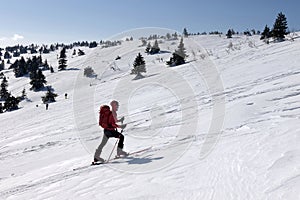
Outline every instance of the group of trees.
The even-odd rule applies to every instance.
[[[12,111],[18,109],[18,105],[20,101],[24,99],[26,96],[25,88],[23,91],[21,97],[15,97],[9,93],[7,88],[8,86],[8,82],[5,76],[4,77],[2,80],[0,87],[0,101],[3,101],[4,101],[4,105],[0,102],[0,113],[2,113],[5,111]]]
[[[244,31],[244,33],[242,34],[249,36],[257,34],[261,34],[261,40],[266,40],[270,38],[274,38],[275,41],[283,41],[283,38],[284,40],[286,34],[288,34],[288,29],[286,16],[281,12],[280,12],[277,17],[274,23],[272,30],[266,25],[262,33],[259,32],[261,31],[255,31],[253,28],[250,32],[249,30]],[[239,33],[234,31],[233,29],[229,29],[226,34],[227,38],[232,38],[232,36]]]
[[[277,41],[283,41],[283,38],[284,40],[286,34],[288,34],[287,28],[288,29],[287,23],[287,19],[285,15],[281,12],[280,12],[277,17],[274,23],[272,30],[268,27],[268,25],[265,26],[264,30],[261,35],[261,40],[266,40],[272,37]]]
[[[43,63],[41,56],[34,56],[31,58],[27,58],[26,62],[23,56],[19,59],[15,60],[15,62],[10,65],[9,69],[13,69],[14,73],[16,78],[20,77],[33,73],[39,69],[44,70],[53,70],[53,69],[48,63],[46,59]]]
[[[172,56],[168,62],[167,60],[167,65],[171,67],[172,67],[180,65],[185,64],[187,56],[185,47],[184,46],[183,39],[182,37],[180,43],[178,47],[172,55]],[[142,73],[146,73],[146,63],[143,56],[139,53],[135,59],[133,65],[133,67],[130,73],[136,75],[135,79],[139,79],[144,77],[143,76]]]
[[[156,54],[160,52],[160,48],[157,40],[156,39],[154,43],[152,47],[150,43],[150,41],[148,44],[145,51],[146,53],[154,55],[152,54]]]
[[[78,50],[78,56],[82,56],[86,54],[85,53],[83,50],[79,49]],[[76,49],[74,49],[73,54],[73,56],[76,55]]]

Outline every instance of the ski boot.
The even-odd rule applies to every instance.
[[[105,161],[104,159],[99,157],[100,158],[94,158],[94,162],[93,160],[92,165],[98,165],[106,162]]]
[[[126,152],[119,148],[117,150],[117,156],[115,157],[125,157],[129,155],[130,154]]]

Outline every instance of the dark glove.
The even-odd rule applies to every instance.
[[[120,119],[119,120],[123,125],[124,118],[125,120],[124,116]]]
[[[119,125],[119,128],[124,129],[126,129],[124,128],[128,125],[127,124],[126,124]]]

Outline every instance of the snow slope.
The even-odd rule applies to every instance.
[[[300,122],[300,65],[300,40],[265,45],[257,36],[250,37],[242,36],[231,39],[217,36],[195,36],[183,40],[189,56],[187,65],[168,69],[164,64],[180,41],[161,41],[160,47],[163,53],[156,55],[146,55],[140,41],[136,40],[124,43],[120,46],[108,48],[84,49],[87,55],[83,57],[72,57],[68,51],[68,66],[69,70],[52,74],[46,72],[47,81],[59,95],[56,103],[50,104],[48,112],[41,103],[40,97],[44,92],[36,93],[29,91],[28,78],[14,78],[11,71],[4,72],[9,77],[9,89],[14,94],[20,94],[25,84],[30,101],[21,102],[21,109],[0,115],[0,199],[178,199],[300,199],[300,175]],[[120,101],[119,116],[125,116],[125,121],[128,125],[125,131],[125,150],[130,152],[152,146],[151,150],[123,159],[116,160],[106,165],[86,167],[92,161],[94,150],[101,141],[102,131],[97,125],[99,105],[109,103],[113,98]],[[221,134],[209,135],[210,126],[214,112],[213,107],[215,103],[212,95],[225,96],[225,112],[217,118],[224,118]],[[222,80],[224,91],[217,93],[210,93],[205,73],[207,64],[217,69]],[[133,81],[134,76],[130,74],[131,65],[140,51],[145,58],[148,69],[144,79]],[[88,66],[92,66],[98,75],[97,79],[83,78],[83,69]],[[212,142],[218,141],[205,157],[199,157],[206,141]],[[108,157],[116,139],[110,139],[102,154],[104,158]],[[57,66],[56,52],[44,56],[52,66]],[[66,92],[70,95],[68,99],[63,99]],[[114,60],[119,54],[123,59]],[[111,67],[120,68],[115,72]],[[233,48],[228,48],[230,41]]]

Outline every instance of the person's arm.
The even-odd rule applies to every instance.
[[[124,129],[126,126],[126,124],[119,125],[117,124],[116,123],[115,119],[113,115],[110,115],[109,120],[109,124],[111,124],[113,128],[119,128]]]
[[[109,117],[109,124],[114,128],[119,128],[119,125],[117,125],[114,117],[112,113]]]

